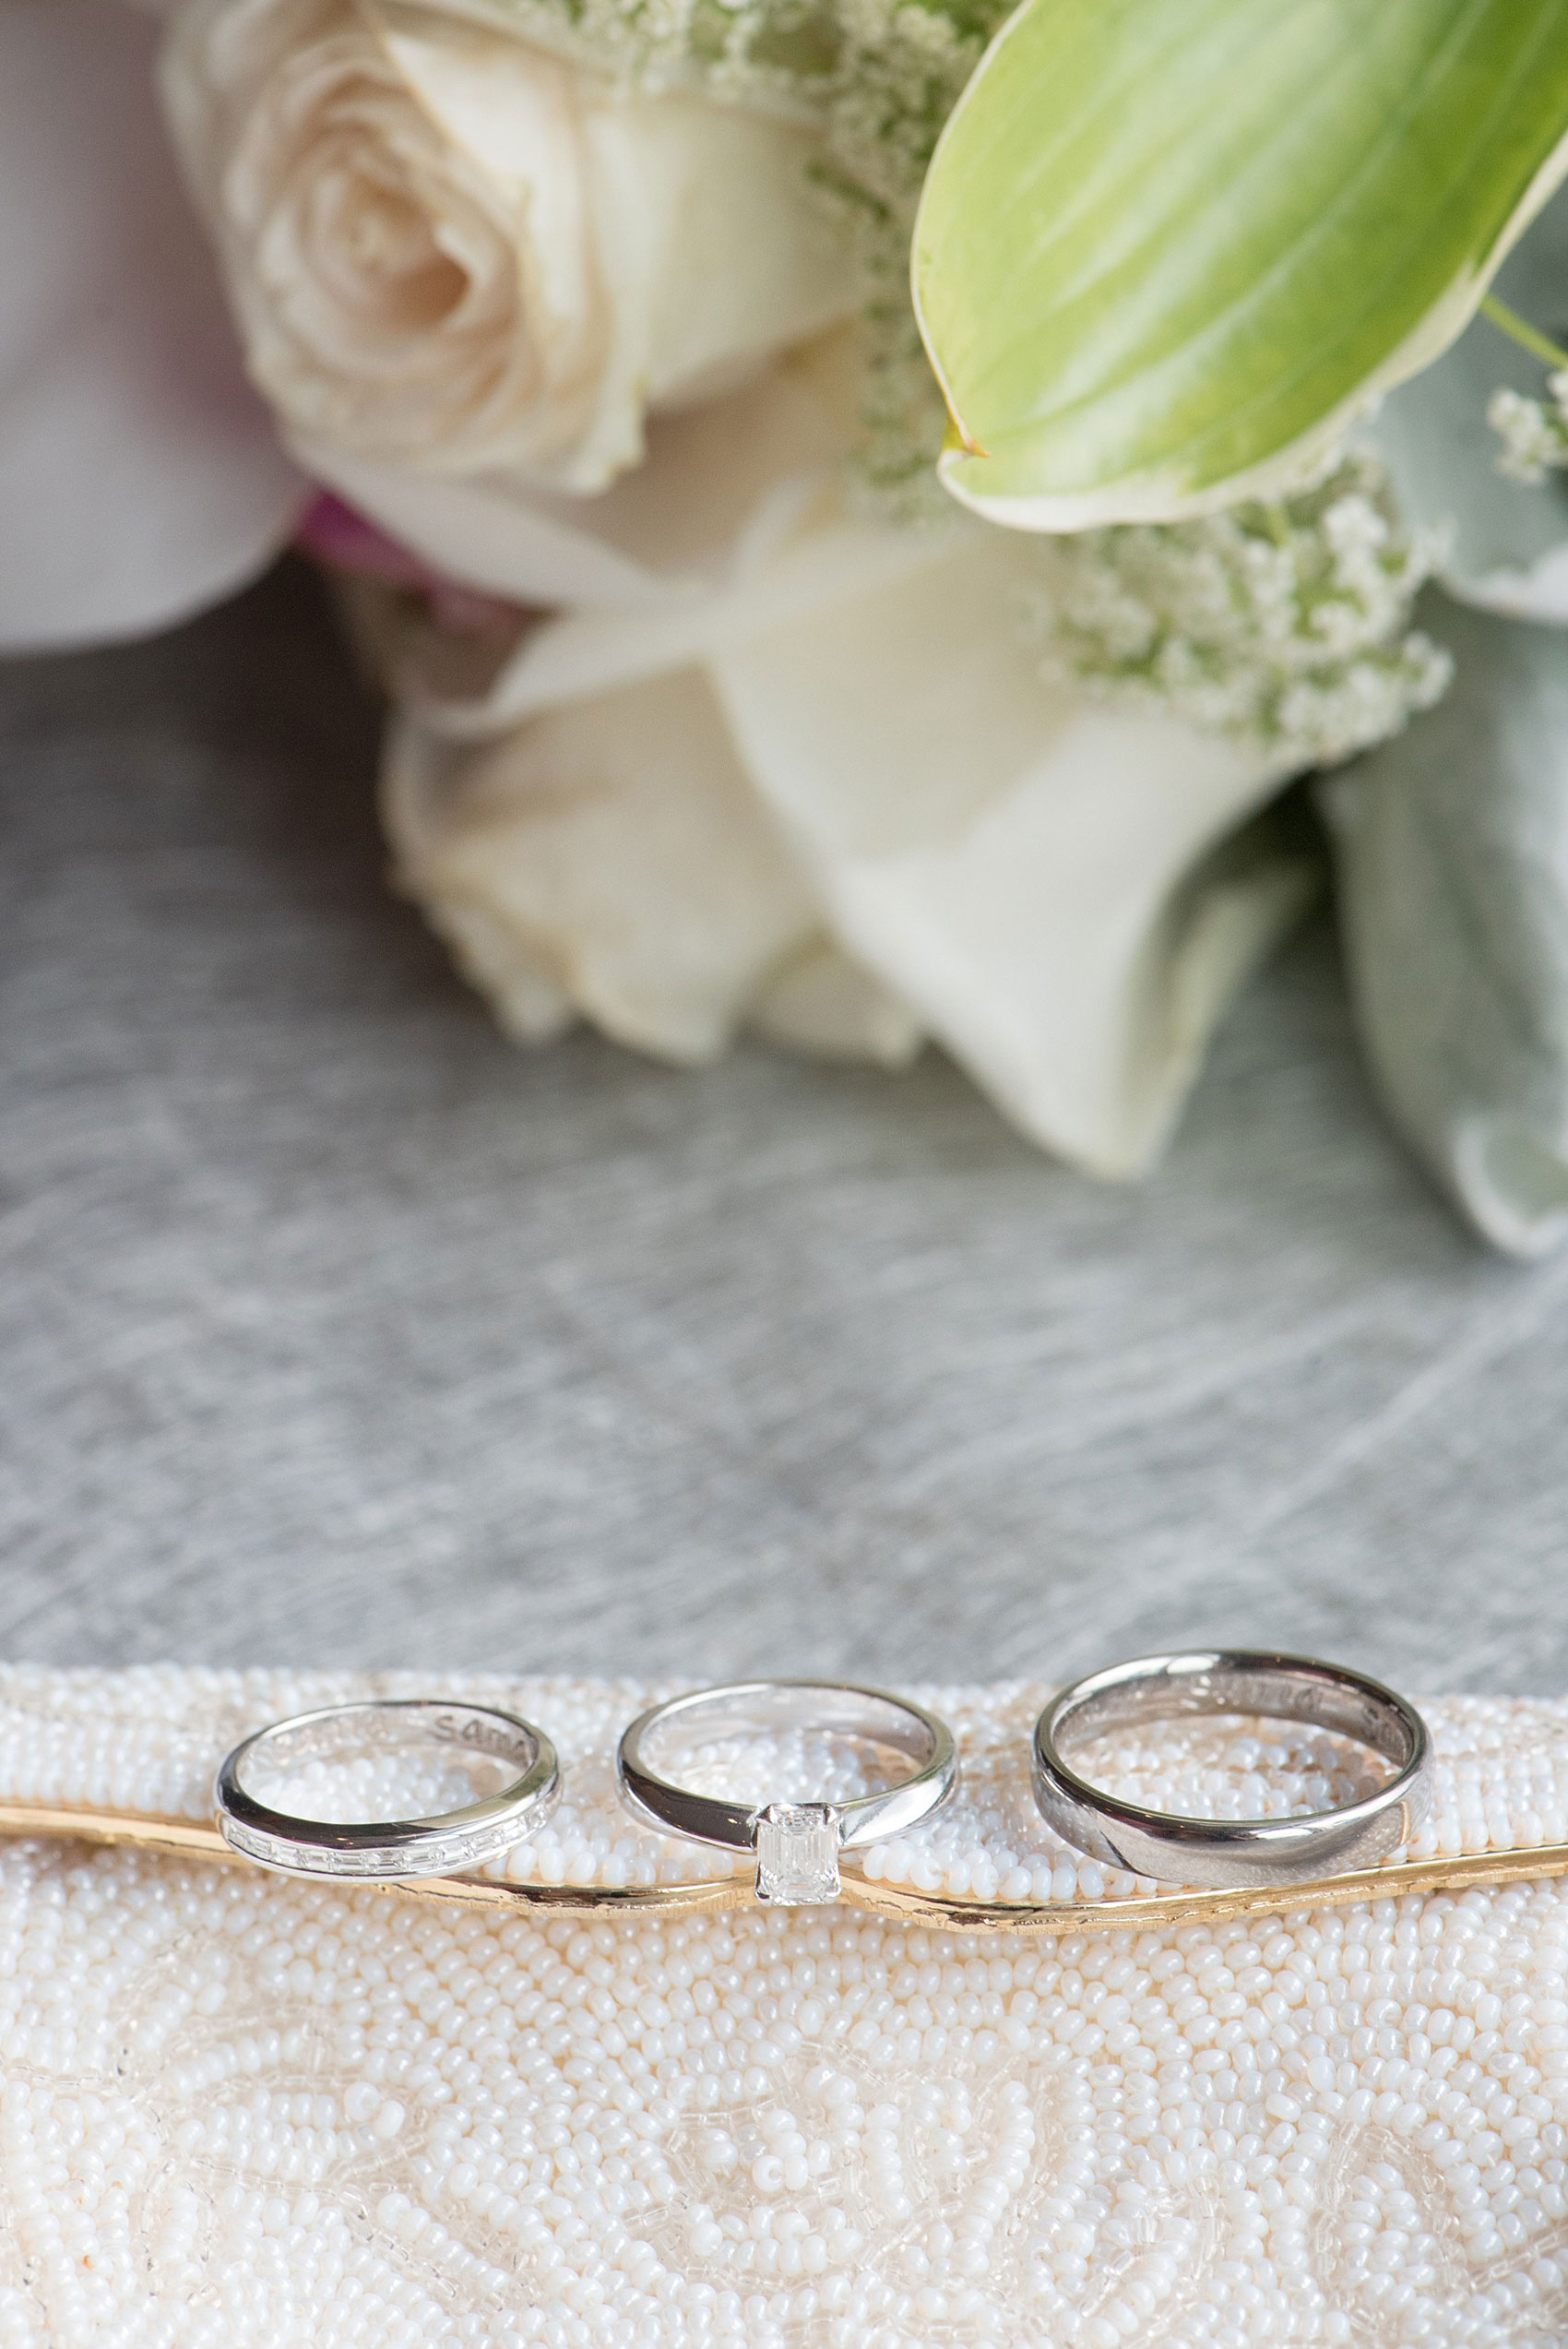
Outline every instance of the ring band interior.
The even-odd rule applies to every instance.
[[[1290,1665],[1206,1658],[1182,1670],[1183,1659],[1173,1659],[1158,1671],[1084,1691],[1084,1696],[1059,1713],[1053,1725],[1055,1743],[1063,1759],[1110,1731],[1180,1715],[1253,1715],[1294,1722],[1356,1740],[1402,1769],[1414,1760],[1418,1740],[1410,1720],[1399,1706],[1350,1677],[1304,1663]]]
[[[669,1747],[699,1733],[705,1738],[755,1735],[760,1733],[805,1727],[820,1732],[850,1735],[904,1753],[919,1767],[932,1761],[937,1749],[936,1736],[927,1723],[895,1700],[870,1691],[783,1683],[698,1693],[674,1701],[644,1734],[639,1758],[642,1768],[664,1775],[663,1762]]]
[[[1430,1807],[1429,1747],[1421,1720],[1396,1693],[1354,1671],[1270,1651],[1202,1651],[1146,1658],[1094,1675],[1063,1693],[1036,1723],[1033,1787],[1041,1814],[1067,1841],[1118,1867],[1200,1886],[1234,1887],[1309,1878],[1331,1864],[1347,1869],[1373,1864],[1406,1841]],[[1145,1806],[1095,1783],[1069,1759],[1101,1734],[1183,1716],[1272,1718],[1352,1740],[1395,1765],[1393,1775],[1377,1789],[1326,1810],[1260,1818],[1201,1817]]]
[[[434,1700],[349,1705],[267,1728],[245,1742],[233,1759],[232,1785],[251,1805],[270,1812],[270,1806],[245,1779],[255,1764],[283,1765],[339,1754],[350,1744],[357,1749],[398,1749],[434,1742],[500,1759],[516,1768],[520,1781],[532,1770],[540,1756],[539,1739],[523,1723],[511,1722],[489,1710]],[[457,1814],[440,1814],[425,1818],[352,1822],[352,1832],[362,1835],[441,1826]],[[301,1819],[288,1823],[302,1832],[338,1823]],[[485,1807],[505,1797],[509,1788],[479,1801]],[[280,1824],[287,1815],[271,1814]]]

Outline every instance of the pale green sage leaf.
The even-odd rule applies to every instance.
[[[1330,781],[1322,794],[1336,839],[1341,914],[1357,1013],[1375,1079],[1394,1118],[1433,1176],[1489,1241],[1515,1255],[1538,1255],[1568,1236],[1568,641],[1560,630],[1434,600],[1423,615],[1456,655],[1455,684],[1433,713]]]

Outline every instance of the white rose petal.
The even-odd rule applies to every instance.
[[[921,1025],[904,1002],[825,936],[814,939],[768,979],[749,1008],[746,1024],[760,1034],[801,1051],[829,1059],[867,1060],[896,1069],[915,1058],[925,1039]]]
[[[598,490],[642,459],[647,413],[726,388],[855,305],[851,264],[810,186],[814,135],[794,124],[683,94],[636,94],[511,32],[397,0],[194,0],[172,26],[163,73],[168,109],[191,182],[218,241],[255,376],[300,444],[444,477],[504,476],[576,494]]]
[[[422,901],[511,1030],[530,1041],[553,1033],[576,1010],[617,1040],[685,1063],[707,1060],[721,1051],[776,968],[792,962],[817,936],[814,902],[796,863],[747,783],[709,686],[690,670],[558,709],[475,752],[454,749],[410,721],[393,729],[386,757],[383,808],[404,884]]]
[[[453,746],[405,715],[388,736],[382,807],[401,877],[510,1033],[528,1043],[548,1042],[580,1015],[618,1041],[682,1063],[704,1062],[723,1050],[742,1024],[800,1050],[900,1066],[919,1049],[922,1030],[904,1004],[821,933],[813,893],[753,789],[705,677],[692,669],[564,706],[477,751]]]
[[[756,381],[703,407],[651,419],[647,460],[592,499],[572,497],[493,476],[458,482],[347,455],[314,442],[303,449],[309,470],[435,568],[477,589],[527,604],[653,613],[707,599],[731,585],[738,564],[775,542],[815,493],[840,481],[860,384],[854,330],[839,328],[792,352]],[[522,692],[531,707],[539,681],[531,677]]]

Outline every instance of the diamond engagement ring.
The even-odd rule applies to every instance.
[[[768,1680],[723,1686],[685,1694],[644,1711],[624,1733],[617,1751],[617,1777],[624,1801],[642,1823],[700,1842],[756,1854],[758,1900],[786,1905],[831,1902],[840,1895],[839,1851],[897,1834],[928,1816],[957,1784],[957,1760],[952,1734],[943,1722],[915,1703],[868,1687],[814,1681]],[[892,1786],[843,1800],[754,1805],[700,1793],[663,1773],[680,1745],[801,1731],[839,1735],[896,1751],[914,1762],[914,1771]]]
[[[385,1699],[342,1704],[291,1717],[255,1732],[229,1753],[214,1785],[219,1827],[229,1845],[264,1866],[290,1874],[387,1879],[436,1876],[469,1869],[503,1854],[529,1833],[559,1790],[556,1751],[545,1735],[524,1719],[489,1707],[436,1699]],[[267,1767],[285,1769],[328,1759],[391,1753],[428,1744],[455,1749],[467,1764],[482,1756],[507,1765],[513,1774],[497,1791],[434,1816],[343,1821],[303,1816],[270,1806],[245,1785]]]
[[[1039,1714],[1032,1743],[1035,1799],[1046,1819],[1065,1840],[1094,1857],[1145,1877],[1197,1887],[1263,1888],[1369,1866],[1407,1843],[1431,1806],[1429,1745],[1424,1723],[1409,1703],[1379,1682],[1348,1668],[1270,1651],[1203,1651],[1144,1657],[1087,1676],[1065,1689]],[[1388,1782],[1359,1800],[1308,1815],[1267,1818],[1201,1818],[1152,1809],[1117,1796],[1075,1771],[1063,1757],[1105,1734],[1178,1715],[1254,1715],[1297,1723],[1368,1747],[1396,1767]]]

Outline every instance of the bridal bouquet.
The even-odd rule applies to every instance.
[[[676,1061],[707,1058],[748,1027],[811,1050],[899,1063],[935,1039],[1034,1140],[1098,1175],[1134,1175],[1158,1155],[1223,1006],[1317,886],[1314,853],[1272,805],[1300,777],[1319,775],[1360,1019],[1376,1080],[1402,1129],[1484,1234],[1531,1253],[1568,1225],[1568,0],[0,0],[0,637],[25,648],[163,626],[231,590],[292,541],[321,557],[389,695],[383,806],[397,871],[511,1031],[543,1040],[576,1018]]]

